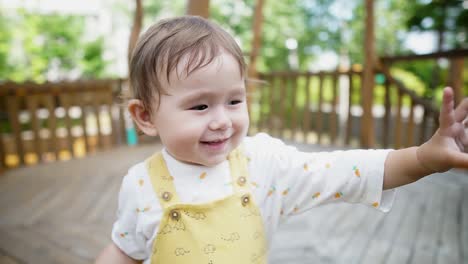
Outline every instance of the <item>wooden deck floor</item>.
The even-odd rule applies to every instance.
[[[271,263],[449,263],[468,263],[468,176],[466,172],[452,171],[447,173],[434,175],[419,182],[399,189],[393,210],[387,214],[359,205],[338,204],[321,207],[291,219],[282,228],[276,237],[271,250]],[[123,147],[82,159],[17,169],[0,176],[0,263],[71,263],[91,263],[100,250],[110,241],[109,235],[116,210],[117,195],[122,177],[130,166],[148,156],[160,147],[146,145],[137,147]]]

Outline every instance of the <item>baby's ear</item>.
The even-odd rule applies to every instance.
[[[146,109],[145,108],[141,100],[135,99],[131,99],[128,103],[128,110],[132,117],[132,118],[140,130],[145,134],[149,136],[157,136],[157,129],[151,117],[151,116],[150,112]]]

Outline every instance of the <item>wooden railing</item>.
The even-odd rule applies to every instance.
[[[382,73],[385,77],[385,111],[383,127],[384,134],[383,135],[382,145],[385,147],[390,147],[397,149],[402,147],[406,147],[423,144],[435,131],[438,126],[439,110],[430,101],[423,99],[413,91],[409,89],[400,81],[391,76],[389,69],[383,65]],[[410,111],[405,119],[402,114],[403,104],[404,99],[409,99],[409,107],[405,108]],[[391,100],[391,91],[396,92],[395,101]],[[416,109],[420,109],[421,113],[418,119],[415,115]],[[393,132],[393,139],[390,143],[390,132]],[[394,110],[392,114],[392,105]],[[415,136],[416,130],[418,134]],[[394,122],[392,124],[392,118]]]
[[[251,119],[256,131],[265,131],[277,136],[306,143],[329,144],[351,146],[359,146],[360,120],[361,103],[360,99],[362,71],[351,70],[346,72],[335,71],[314,73],[310,72],[276,72],[259,75],[267,84],[257,90],[259,102],[256,108],[258,114]],[[386,82],[383,89],[384,103],[381,107],[374,107],[375,127],[370,129],[375,129],[377,147],[387,147],[398,148],[418,144],[427,139],[432,133],[436,126],[438,111],[428,102],[420,98],[400,82],[393,78],[385,71]],[[410,105],[406,107],[402,104],[407,96],[410,100]],[[416,108],[423,114],[415,115]],[[407,110],[407,114],[403,114],[402,108]]]
[[[14,167],[24,164],[34,164],[40,162],[66,159],[83,156],[101,149],[109,148],[125,141],[125,135],[122,108],[119,104],[118,94],[121,94],[122,80],[104,80],[100,81],[84,81],[40,84],[28,83],[19,84],[11,83],[0,83],[0,120],[1,124],[0,151],[0,168]]]
[[[123,88],[126,84],[126,80],[104,80],[100,81],[81,81],[66,83],[24,84],[0,83],[0,170],[23,165],[79,157],[127,142],[128,131],[125,126],[123,106],[119,96]],[[266,131],[275,136],[307,143],[326,144],[360,147],[362,91],[362,70],[356,70],[325,72],[275,72],[260,74],[259,78],[266,81],[266,85],[257,88],[251,103],[251,132]],[[375,129],[376,147],[400,148],[420,144],[429,138],[437,127],[438,111],[430,102],[421,98],[392,76],[386,63],[393,60],[387,58],[376,73],[385,75],[385,83],[374,88],[374,99],[385,98],[374,106],[374,126],[366,129]],[[439,55],[446,56],[458,61],[467,55],[466,50],[455,54],[450,53]]]

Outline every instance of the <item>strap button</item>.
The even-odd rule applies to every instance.
[[[241,201],[242,201],[242,205],[245,206],[250,202],[250,197],[247,193],[247,195],[242,196]]]
[[[172,196],[170,192],[164,192],[162,195],[162,199],[167,202],[171,200]]]
[[[238,185],[243,186],[245,185],[246,181],[247,181],[245,177],[241,176],[243,177],[239,177],[237,181]]]
[[[178,221],[180,218],[180,214],[177,210],[173,210],[170,212],[170,216],[173,220]]]

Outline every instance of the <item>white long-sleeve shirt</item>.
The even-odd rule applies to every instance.
[[[371,206],[385,212],[391,208],[394,196],[394,191],[383,191],[384,164],[389,150],[356,150],[308,153],[299,151],[294,147],[284,144],[281,140],[273,138],[263,133],[250,137],[246,137],[243,142],[244,152],[249,161],[250,186],[256,202],[259,207],[263,218],[267,239],[270,243],[274,234],[281,222],[288,217],[305,211],[320,205],[337,202],[360,203]],[[119,196],[118,217],[113,226],[112,239],[116,245],[132,258],[148,260],[163,212],[160,206],[158,198],[154,192],[150,181],[145,162],[141,162],[129,169],[128,174],[124,177]],[[174,184],[181,203],[203,203],[229,196],[233,192],[228,160],[214,167],[207,167],[183,163],[173,158],[164,148],[162,154],[170,173],[174,178]]]

